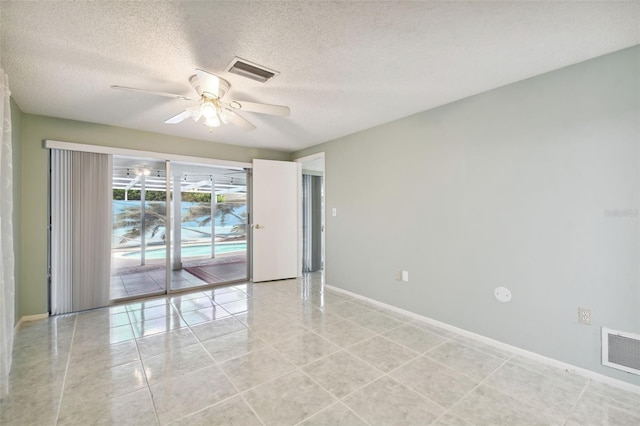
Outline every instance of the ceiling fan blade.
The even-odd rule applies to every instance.
[[[290,108],[286,106],[273,105],[269,104],[258,103],[243,101],[231,101],[229,104],[230,108],[237,111],[242,111],[253,112],[272,115],[281,116],[290,116]]]
[[[253,129],[257,128],[254,125],[244,118],[227,108],[226,112],[229,122],[247,131],[255,130]]]
[[[187,110],[184,111],[166,120],[164,123],[169,124],[176,124],[181,122],[190,117],[191,117],[192,113],[191,111]]]
[[[220,91],[220,84],[219,77],[200,69],[196,69],[196,74],[201,88],[203,93],[209,95],[218,99]]]
[[[166,97],[183,100],[194,100],[186,96],[166,92],[152,91],[148,90],[129,87],[114,85],[110,86],[113,89],[125,91],[135,92],[139,93]]]

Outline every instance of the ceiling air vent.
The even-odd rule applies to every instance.
[[[247,78],[263,83],[267,82],[279,74],[280,73],[262,66],[237,57],[235,57],[231,62],[226,69],[228,72]]]

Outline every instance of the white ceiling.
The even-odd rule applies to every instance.
[[[159,1],[131,2],[115,1],[93,2],[0,2],[1,35],[0,56],[15,100],[24,112],[113,125],[237,145],[294,151],[508,84],[640,43],[640,1],[605,1],[583,2],[521,1],[325,2],[165,2]],[[292,114],[287,118],[243,113],[258,128],[250,133],[228,124],[212,131],[189,120],[173,126],[162,122],[192,104],[185,101],[111,90],[113,84],[193,96],[188,78],[200,67],[232,82],[229,98],[290,106]],[[223,71],[234,55],[276,70],[282,73],[266,86]]]

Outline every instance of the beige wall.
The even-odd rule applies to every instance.
[[[22,136],[21,188],[22,192],[20,229],[21,227],[22,254],[19,311],[22,316],[46,313],[48,308],[47,277],[47,186],[48,150],[43,148],[43,140],[54,140],[165,153],[243,162],[250,162],[254,158],[281,160],[289,160],[290,154],[269,150],[246,148],[205,141],[187,139],[116,127],[26,114],[22,117]]]
[[[337,208],[337,217],[326,214],[326,283],[549,357],[640,385],[640,378],[600,365],[600,326],[640,333],[639,231],[640,47],[635,47],[542,75],[295,153],[294,159],[324,150],[326,167],[326,209]],[[497,286],[509,287],[514,297],[510,303],[498,303],[492,293]],[[577,323],[579,306],[592,309],[593,323],[590,327]],[[394,278],[396,269],[409,270],[409,283],[396,282]]]

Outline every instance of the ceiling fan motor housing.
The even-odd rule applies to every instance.
[[[219,88],[217,94],[210,93],[206,93],[205,96],[214,98],[221,99],[227,94],[230,89],[230,83],[226,80],[216,76],[219,81]],[[203,96],[203,92],[198,80],[197,75],[193,74],[189,79],[192,86],[195,89],[199,96]]]

